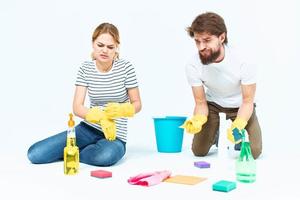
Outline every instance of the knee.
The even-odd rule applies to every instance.
[[[117,156],[114,152],[110,151],[106,151],[106,152],[100,155],[95,156],[93,160],[93,165],[102,166],[111,166],[118,162],[122,157],[123,156]]]
[[[113,149],[106,149],[105,151],[99,152],[95,152],[94,154],[90,152],[89,153],[91,154],[87,155],[86,153],[80,154],[80,158],[81,162],[92,165],[97,166],[111,166],[118,162],[123,156],[125,154],[120,154],[117,152],[113,151]]]
[[[105,152],[105,153],[100,156],[100,155],[95,157],[94,162],[95,165],[102,166],[111,166],[118,162],[121,159],[119,158],[115,155],[114,154],[113,152]]]
[[[256,159],[261,155],[262,151],[262,147],[256,146],[252,146],[251,149],[252,154],[254,159]]]
[[[198,156],[203,157],[207,155],[208,154],[208,150],[202,148],[196,147],[194,144],[192,147],[192,151],[195,156]]]
[[[43,158],[41,151],[39,151],[35,144],[33,145],[28,149],[27,156],[31,163],[35,164],[39,164],[44,163],[42,158]]]

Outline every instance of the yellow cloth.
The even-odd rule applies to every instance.
[[[203,115],[195,115],[190,119],[186,120],[183,125],[180,126],[180,127],[185,129],[187,133],[195,134],[200,132],[202,129],[203,123],[204,125],[207,121],[207,116]]]
[[[227,139],[233,143],[238,143],[242,141],[240,140],[236,141],[233,134],[233,130],[236,128],[240,131],[246,127],[247,123],[247,121],[239,117],[237,117],[233,122],[231,125],[231,127],[227,129]]]
[[[108,118],[115,119],[113,118],[128,117],[133,117],[135,113],[135,109],[133,105],[129,103],[108,103],[104,109],[105,112]]]

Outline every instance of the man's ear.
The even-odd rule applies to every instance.
[[[220,39],[223,44],[224,42],[226,37],[226,33],[224,32],[219,36],[219,40]]]

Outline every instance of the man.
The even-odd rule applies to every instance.
[[[226,113],[226,119],[230,119],[233,121],[231,127],[229,128],[227,137],[232,141],[236,143],[240,142],[233,130],[241,132],[242,129],[246,129],[248,133],[253,157],[258,158],[262,150],[262,142],[261,131],[255,111],[255,106],[254,101],[256,86],[256,73],[255,68],[247,63],[234,52],[227,44],[228,43],[226,26],[221,16],[211,12],[207,12],[196,17],[191,26],[187,28],[187,32],[195,41],[199,53],[193,57],[188,63],[186,67],[186,72],[188,81],[191,86],[195,102],[194,116],[186,121],[183,126],[188,133],[195,134],[193,139],[192,148],[194,155],[199,156],[206,156],[210,148],[215,142],[217,138],[219,127],[219,112]]]

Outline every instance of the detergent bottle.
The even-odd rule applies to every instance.
[[[73,114],[70,113],[69,116],[68,126],[67,133],[66,147],[64,149],[64,173],[67,175],[73,175],[78,173],[79,167],[79,149],[76,145],[75,123],[75,122],[73,119]]]

